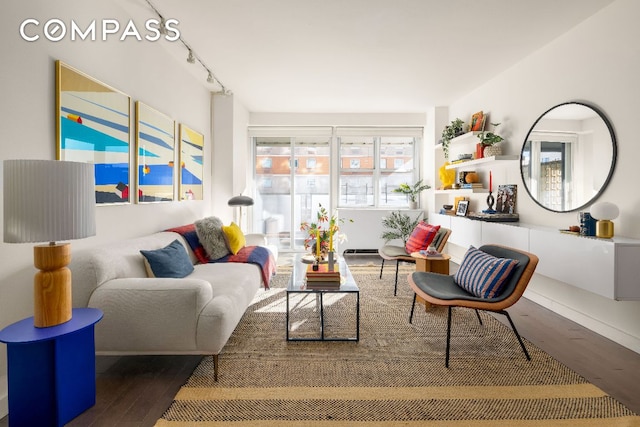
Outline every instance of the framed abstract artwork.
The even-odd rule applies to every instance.
[[[203,200],[203,183],[204,167],[203,162],[204,135],[196,131],[181,123],[179,132],[180,136],[179,140],[180,144],[179,148],[180,156],[180,181],[179,186],[180,200]]]
[[[486,114],[485,116],[482,110],[478,112],[473,114],[470,121],[470,131],[483,131],[484,129],[485,122],[486,118]]]
[[[60,160],[94,163],[95,169],[96,195],[96,204],[125,203],[130,202],[130,121],[131,105],[129,96],[100,82],[60,61],[56,61],[56,131],[57,135],[56,158]]]
[[[136,105],[136,154],[137,197],[138,202],[165,202],[174,200],[175,154],[175,124],[174,120],[141,102],[137,100]]]

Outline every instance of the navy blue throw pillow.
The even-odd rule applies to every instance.
[[[182,278],[190,274],[194,269],[193,265],[187,253],[185,248],[178,240],[174,240],[171,244],[161,249],[153,250],[139,250],[144,257],[149,277],[172,278]]]

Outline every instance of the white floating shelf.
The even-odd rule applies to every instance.
[[[446,169],[455,169],[481,164],[488,163],[496,161],[508,161],[519,160],[519,155],[501,155],[499,156],[494,156],[486,157],[479,159],[471,160],[454,164],[449,164],[451,165],[446,166]]]
[[[435,190],[435,194],[462,194],[460,195],[479,193],[488,193],[488,189],[482,188],[475,188],[473,189],[453,189],[439,190]]]

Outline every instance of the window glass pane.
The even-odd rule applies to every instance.
[[[300,230],[300,222],[315,220],[319,204],[329,208],[330,175],[330,161],[329,138],[299,137],[255,137],[255,178],[258,196],[253,208],[254,216],[254,229],[266,233],[269,243],[278,245],[282,250],[301,249],[306,236]]]
[[[255,181],[257,186],[256,190],[257,196],[253,207],[254,231],[265,233],[270,244],[274,244],[283,249],[291,248],[290,230],[291,226],[290,218],[291,210],[291,138],[281,137],[255,137],[254,141],[255,145]]]
[[[294,217],[294,249],[303,249],[306,232],[300,230],[300,222],[315,222],[320,203],[325,209],[330,209],[330,160],[329,139],[325,137],[318,138],[306,137],[297,137],[295,141],[295,159],[298,166],[295,175],[294,196],[295,200]]]
[[[375,146],[373,137],[343,137],[339,139],[340,153],[339,206],[374,206],[374,180],[375,158]]]
[[[373,183],[373,177],[371,173],[353,172],[342,172],[340,178],[340,196],[339,205],[343,207],[348,206],[374,206]]]
[[[387,206],[402,207],[408,205],[409,201],[407,196],[403,194],[392,191],[404,182],[411,184],[415,181],[414,174],[415,141],[413,137],[380,137],[380,148],[381,168],[379,178],[379,206]],[[381,167],[383,163],[386,167]]]

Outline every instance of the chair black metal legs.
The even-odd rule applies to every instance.
[[[452,306],[448,306],[447,325],[446,347],[445,366],[447,368],[449,367],[450,345],[451,326],[452,314]]]
[[[510,324],[513,331],[516,336],[521,347],[525,355],[527,360],[530,362],[531,358],[525,346],[523,341],[516,328],[510,316],[506,310],[502,310],[500,311],[495,311],[495,312],[506,316]],[[450,342],[451,326],[452,310],[453,306],[448,306],[447,334],[446,347],[446,352],[445,367],[449,368]],[[481,325],[482,323],[480,316],[477,309],[475,310]]]
[[[379,278],[380,278],[381,280],[383,271],[385,259],[383,257],[382,260],[380,272]]]
[[[394,296],[398,295],[397,294],[398,275],[398,273],[400,260],[396,260],[396,264],[395,279],[394,292]]]
[[[525,346],[523,341],[514,324],[510,316],[506,311],[503,310],[498,313],[505,315],[507,318],[511,326],[514,333],[515,334],[526,357],[530,362],[531,358]]]
[[[447,321],[446,349],[445,358],[445,367],[449,368],[451,334],[452,314],[452,306],[448,306]],[[521,337],[510,316],[506,310],[496,311],[495,312],[506,316],[513,331],[525,355],[526,359],[530,361],[531,358]],[[409,321],[410,325],[412,322],[417,296],[418,295],[414,293],[413,301],[410,314]],[[483,324],[477,308],[475,310],[479,321],[481,325]]]
[[[418,294],[414,293],[412,306],[411,309],[409,321],[410,325],[412,322],[412,320],[414,312],[415,305],[416,303],[417,295]]]

